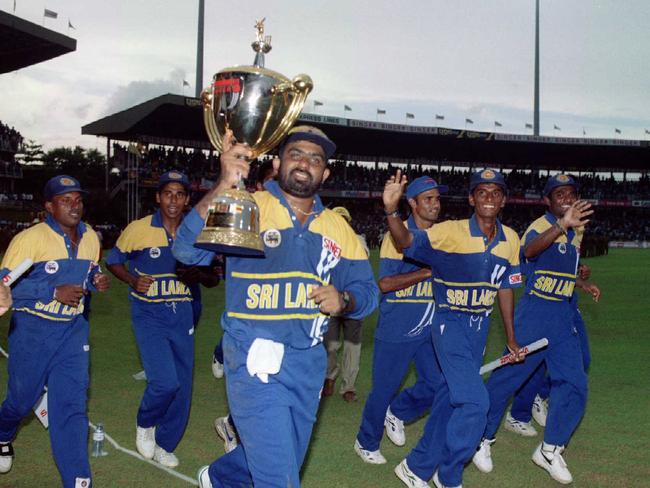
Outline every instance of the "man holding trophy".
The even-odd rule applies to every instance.
[[[378,290],[366,254],[352,228],[341,216],[324,207],[316,192],[329,175],[328,162],[337,147],[323,132],[313,126],[292,127],[313,84],[308,76],[300,75],[291,80],[264,67],[264,54],[270,52],[270,37],[263,35],[263,24],[259,21],[254,65],[224,69],[215,75],[212,86],[203,92],[204,120],[210,141],[221,154],[221,173],[217,183],[185,218],[173,246],[176,259],[189,265],[208,264],[216,252],[226,254],[226,302],[222,320],[225,377],[230,410],[242,444],[210,465],[199,469],[199,485],[203,488],[254,486],[273,487],[300,487],[299,471],[305,457],[316,416],[326,369],[326,352],[321,342],[330,316],[342,315],[359,320],[372,312],[377,305]],[[279,145],[279,157],[273,161],[279,180],[266,182],[264,191],[251,195],[243,190],[242,179],[249,174],[249,161]]]

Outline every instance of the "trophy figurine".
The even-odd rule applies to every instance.
[[[271,36],[264,36],[264,18],[255,24],[257,39],[251,45],[256,54],[253,66],[239,66],[223,69],[214,75],[212,85],[201,93],[204,122],[211,144],[221,153],[225,132],[231,129],[237,142],[249,145],[253,160],[273,149],[286,135],[300,114],[306,99],[313,86],[311,78],[303,73],[291,80],[279,73],[264,68],[264,55],[271,50]],[[252,196],[246,191],[242,179],[237,186],[216,196],[209,209],[203,229],[194,246],[224,254],[251,256],[264,256],[264,246],[259,235],[259,210]]]

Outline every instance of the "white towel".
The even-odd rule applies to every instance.
[[[277,374],[280,370],[284,353],[284,344],[275,342],[267,339],[257,338],[253,342],[248,352],[246,364],[248,372],[252,376],[257,375],[260,380],[264,383],[268,383],[268,374]]]

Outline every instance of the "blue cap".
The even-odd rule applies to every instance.
[[[548,178],[548,179],[543,190],[543,196],[547,196],[556,188],[562,186],[573,186],[577,191],[578,185],[576,182],[571,176],[564,174],[560,174],[553,176]]]
[[[300,126],[296,126],[291,129],[279,148],[279,153],[281,154],[288,143],[299,140],[305,140],[321,146],[328,160],[335,154],[336,146],[323,131],[315,127],[306,125],[302,125]]]
[[[470,193],[480,184],[484,183],[488,184],[490,183],[498,185],[502,187],[505,192],[507,189],[507,187],[504,176],[499,172],[493,169],[485,169],[480,171],[474,172],[470,177],[470,184],[469,189]]]
[[[406,188],[406,195],[408,199],[415,199],[416,196],[425,191],[436,189],[441,193],[446,193],[448,190],[448,186],[444,185],[438,185],[436,181],[432,178],[427,176],[421,176],[412,181]]]
[[[190,182],[188,177],[184,173],[175,170],[171,170],[163,174],[159,179],[158,186],[159,192],[166,184],[174,182],[179,183],[189,192],[190,186]]]
[[[87,194],[88,192],[82,189],[78,180],[68,175],[59,175],[50,179],[46,184],[43,191],[45,201],[51,201],[52,197],[71,192],[77,192]]]

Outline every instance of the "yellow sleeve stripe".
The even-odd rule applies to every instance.
[[[134,297],[142,301],[153,303],[168,302],[184,302],[191,301],[194,299],[190,297],[169,298],[165,298],[153,299],[146,298],[133,292],[129,293]]]
[[[434,282],[443,284],[447,286],[464,287],[471,287],[484,286],[496,289],[500,288],[498,286],[487,282],[452,282],[444,281],[439,278],[434,278]]]
[[[79,315],[72,316],[71,318],[59,318],[48,315],[34,311],[34,310],[27,308],[15,308],[14,311],[17,311],[26,312],[46,319],[55,321],[68,322],[72,320],[76,317]]]
[[[173,273],[155,274],[144,273],[136,268],[135,267],[135,272],[141,276],[150,276],[155,278],[159,278],[170,277],[177,278],[177,274]]]
[[[227,315],[229,317],[251,320],[267,321],[286,320],[294,319],[305,320],[309,320],[317,318],[324,316],[325,315],[320,313],[306,314],[289,314],[267,315],[248,314],[244,313],[232,312],[228,312]]]
[[[533,273],[536,274],[546,274],[556,276],[572,278],[576,278],[576,274],[568,273],[558,272],[547,270],[537,270]]]
[[[565,301],[559,298],[550,297],[545,295],[543,295],[533,290],[530,290],[530,294],[546,300],[555,301]]]
[[[252,279],[275,279],[292,278],[296,277],[303,278],[312,279],[319,282],[324,285],[328,285],[329,283],[316,275],[305,272],[296,271],[292,272],[266,273],[254,273],[232,272],[231,276],[235,278]]]
[[[387,299],[386,302],[389,303],[430,303],[434,300],[430,299]]]

